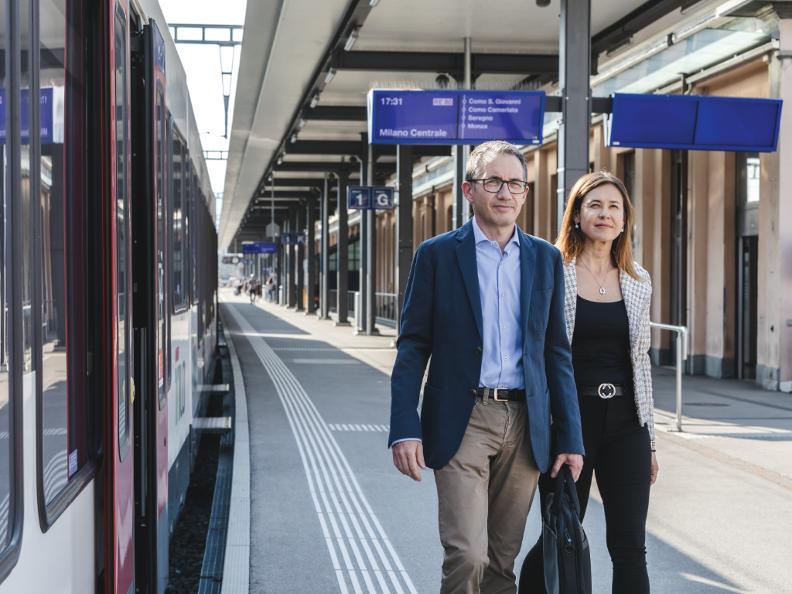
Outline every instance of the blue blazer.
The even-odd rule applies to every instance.
[[[397,355],[391,378],[391,412],[389,446],[397,439],[422,438],[425,461],[430,468],[440,469],[454,456],[464,435],[475,401],[474,391],[479,386],[483,338],[475,243],[471,221],[462,227],[423,242],[416,251],[407,284],[401,320]],[[538,468],[546,472],[551,462],[551,417],[553,453],[584,453],[578,404],[564,314],[564,276],[561,253],[549,243],[519,231],[521,267],[521,302],[523,345],[523,363],[528,425],[533,457]],[[431,355],[431,362],[423,396],[420,419],[417,411],[425,367]]]

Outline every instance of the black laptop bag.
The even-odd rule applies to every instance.
[[[564,464],[556,477],[554,490],[549,496],[543,515],[543,525],[542,532],[545,586],[548,594],[592,594],[590,551],[588,541],[579,519],[580,508],[574,481],[568,467]]]

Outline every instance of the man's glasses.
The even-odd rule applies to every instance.
[[[524,181],[514,179],[512,180],[503,180],[497,177],[488,177],[490,178],[478,179],[469,179],[470,182],[480,182],[487,193],[498,194],[505,183],[510,193],[514,195],[519,195],[525,193],[528,187],[528,183]]]

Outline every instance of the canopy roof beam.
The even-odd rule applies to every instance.
[[[337,50],[333,55],[330,67],[340,70],[448,73],[458,80],[462,80],[464,72],[465,53],[455,53],[394,51],[349,51]],[[558,56],[550,54],[514,54],[474,53],[471,58],[472,64],[472,78],[477,78],[483,74],[503,74],[507,75],[548,74],[558,75]]]

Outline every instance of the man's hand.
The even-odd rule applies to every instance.
[[[393,463],[399,471],[417,481],[421,481],[421,469],[426,468],[423,455],[422,443],[417,440],[408,440],[394,444],[392,448]]]
[[[558,455],[552,468],[551,477],[555,479],[563,464],[569,465],[569,467],[574,481],[577,481],[583,468],[583,457],[579,454],[569,454],[563,453]]]
[[[657,460],[656,453],[652,451],[651,455],[650,468],[650,485],[655,484],[659,470],[659,466]]]

